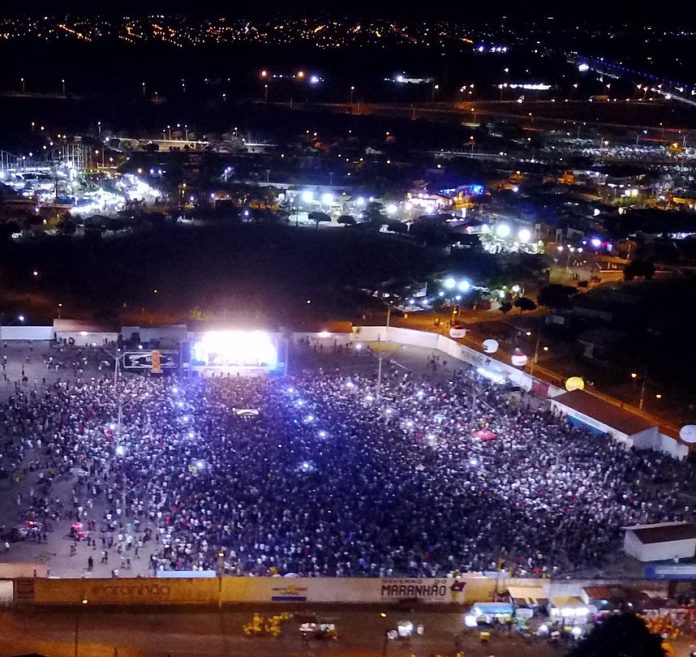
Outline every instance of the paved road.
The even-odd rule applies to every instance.
[[[250,620],[254,610],[175,610],[99,609],[86,607],[79,609],[35,610],[2,613],[3,632],[0,638],[0,655],[19,654],[36,650],[57,657],[74,656],[76,624],[78,631],[78,657],[139,655],[156,657],[205,655],[209,657],[264,655],[283,657],[315,655],[355,655],[370,657],[383,655],[385,630],[393,629],[398,621],[409,620],[424,627],[423,635],[407,640],[389,641],[386,648],[387,657],[427,657],[431,655],[453,655],[455,651],[455,634],[464,632],[463,614],[459,611],[438,612],[367,608],[355,610],[325,609],[320,611],[320,621],[336,624],[338,641],[301,641],[298,618],[284,623],[281,638],[246,638],[241,627]],[[490,642],[482,645],[477,633],[462,635],[460,646],[466,657],[557,657],[563,650],[542,641],[532,643],[520,637],[494,632]],[[279,612],[258,610],[267,615]],[[304,614],[319,610],[310,608]]]

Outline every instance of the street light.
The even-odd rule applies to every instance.
[[[78,608],[76,614],[75,628],[74,643],[74,657],[78,657],[79,639],[80,619],[82,607],[86,606],[88,602],[87,598],[81,600],[82,606]]]
[[[384,353],[382,349],[380,349],[378,359],[378,368],[376,390],[376,399],[379,403],[381,395],[382,369],[382,364]],[[387,340],[389,336],[390,321],[392,308],[391,303],[387,305],[387,309],[386,322],[385,326],[387,334]]]
[[[383,620],[383,632],[384,636],[383,640],[382,657],[386,657],[389,634],[386,623],[387,614],[381,611],[380,616]]]
[[[634,383],[640,378],[641,384],[638,406],[639,410],[643,410],[645,400],[645,396],[647,380],[647,373],[644,367],[640,376],[637,372],[631,372],[630,376]],[[656,394],[657,399],[661,398],[661,396],[658,398]]]
[[[62,94],[64,98],[66,95],[66,84],[65,79],[61,79],[62,90]]]

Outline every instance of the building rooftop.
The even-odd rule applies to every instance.
[[[696,525],[689,523],[661,523],[661,524],[627,527],[626,531],[633,531],[634,533],[643,544],[652,544],[692,539],[696,539]]]
[[[574,390],[554,397],[552,401],[591,417],[615,430],[630,436],[658,425],[648,420],[636,413],[601,399],[582,390]]]

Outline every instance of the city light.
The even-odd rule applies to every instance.
[[[311,190],[306,190],[301,193],[301,198],[304,203],[311,203],[314,199],[314,194]]]
[[[448,278],[444,280],[443,284],[446,289],[453,290],[456,286],[456,280],[452,277],[448,277]]]
[[[327,192],[323,194],[321,198],[324,205],[330,205],[334,202],[334,197],[332,193],[328,192]]]

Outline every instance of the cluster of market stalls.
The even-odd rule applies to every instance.
[[[615,613],[628,611],[640,614],[650,629],[664,637],[666,642],[696,634],[696,587],[674,581],[646,581],[631,583],[589,583],[578,588],[577,582],[570,588],[565,581],[540,580],[538,584],[530,584],[528,580],[515,585],[509,584],[496,601],[483,601],[474,603],[464,617],[465,625],[470,631],[482,632],[482,639],[490,629],[499,626],[508,627],[527,635],[534,635],[551,640],[564,638],[572,641],[583,637],[594,627]]]

